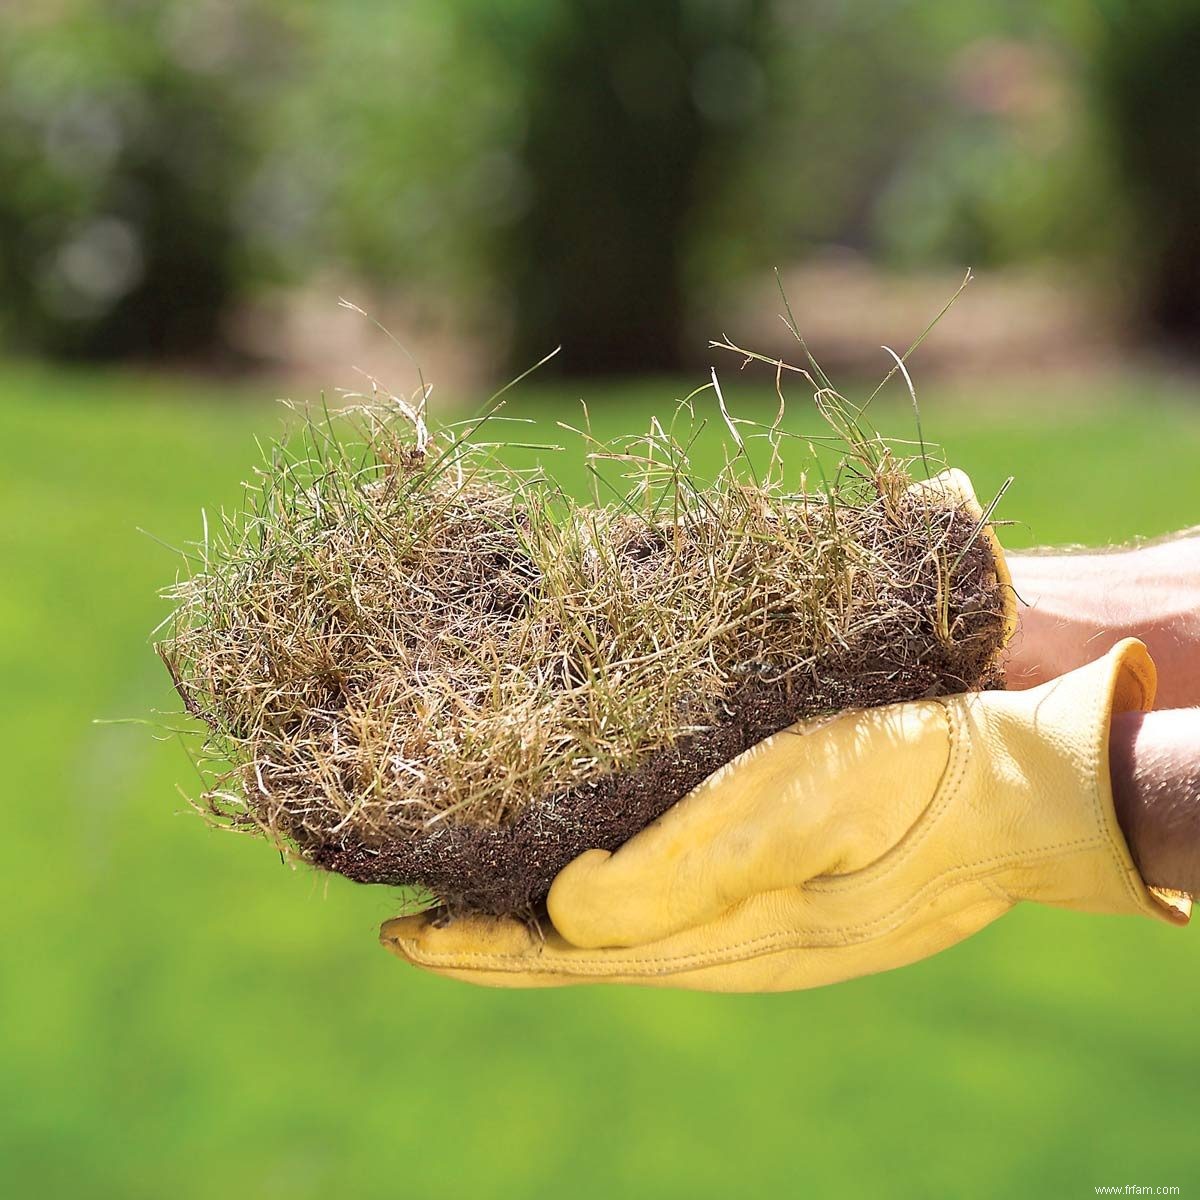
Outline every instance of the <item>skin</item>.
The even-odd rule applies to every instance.
[[[1172,888],[1193,895],[1200,894],[1200,707],[1122,715],[1115,718],[1110,750],[1115,804],[1118,818],[1144,880],[1152,886]]]
[[[1157,706],[1154,712],[1117,715],[1109,747],[1116,813],[1146,883],[1200,895],[1200,534],[1193,533],[1142,547],[1103,553],[1017,555],[1008,559],[1021,605],[1020,623],[1006,669],[1008,687],[1030,688],[1095,659],[1122,637],[1136,636],[1145,642],[1160,669]]]

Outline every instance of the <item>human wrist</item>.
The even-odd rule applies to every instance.
[[[1142,712],[1119,713],[1113,717],[1109,753],[1113,798],[1117,819],[1141,876],[1147,885],[1200,896],[1200,708]]]
[[[1006,670],[1009,687],[1025,688],[1037,685],[1095,659],[1124,637],[1135,636],[1145,642],[1160,666],[1159,704],[1166,709],[1200,704],[1200,537],[1186,537],[1122,551],[1091,553],[1011,555],[1008,560],[1018,601],[1019,625],[1010,649]]]

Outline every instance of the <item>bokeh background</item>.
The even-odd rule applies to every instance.
[[[0,717],[5,737],[0,1064],[0,1185],[8,1196],[128,1197],[934,1195],[1083,1197],[1100,1184],[1200,1187],[1200,1148],[1188,1124],[1200,1069],[1193,1005],[1200,967],[1190,936],[1140,922],[1023,909],[935,961],[815,993],[733,998],[590,989],[526,994],[482,993],[408,970],[373,945],[398,897],[286,867],[267,846],[207,829],[180,795],[195,784],[183,749],[150,727],[93,723],[175,711],[149,640],[177,561],[169,548],[199,534],[201,508],[235,502],[262,438],[279,433],[278,396],[305,402],[376,375],[396,391],[417,386],[412,364],[392,339],[336,301],[346,295],[396,335],[435,384],[433,411],[449,417],[560,344],[561,355],[513,396],[512,411],[552,426],[585,399],[600,431],[630,432],[723,366],[729,396],[750,415],[771,410],[772,378],[714,358],[710,336],[789,355],[774,267],[815,353],[851,397],[917,335],[973,267],[976,278],[912,361],[925,429],[989,496],[1009,474],[1007,544],[1108,543],[1200,522],[1200,4],[1193,0],[547,0],[303,3],[299,0],[0,0]],[[912,436],[911,405],[888,389],[876,416],[885,433]],[[585,486],[577,455],[550,464],[568,488]],[[799,431],[813,423],[801,391],[787,419]]]

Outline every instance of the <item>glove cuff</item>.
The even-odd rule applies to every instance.
[[[1182,895],[1148,887],[1141,878],[1118,820],[1113,797],[1109,757],[1110,732],[1114,713],[1147,711],[1153,706],[1157,673],[1145,645],[1132,637],[1121,641],[1098,660],[1034,690],[1009,695],[1023,698],[1033,725],[1067,767],[1075,759],[1074,776],[1083,783],[1072,800],[1084,809],[1076,815],[1099,836],[1079,838],[1076,849],[1065,843],[1054,879],[1045,881],[1048,895],[1034,896],[1048,903],[1092,911],[1140,913],[1175,924],[1188,923],[1191,901]]]

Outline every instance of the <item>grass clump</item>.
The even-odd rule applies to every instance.
[[[780,422],[766,429],[729,417],[716,379],[643,434],[603,446],[578,430],[597,486],[591,503],[570,500],[545,474],[503,468],[488,435],[501,400],[472,422],[430,430],[422,392],[410,400],[377,390],[338,415],[304,416],[295,434],[267,451],[239,511],[222,514],[169,594],[177,606],[158,648],[188,712],[205,725],[203,806],[222,824],[259,831],[300,859],[362,881],[414,886],[456,910],[525,915],[537,909],[557,871],[584,848],[616,848],[727,760],[790,723],[844,709],[998,685],[997,657],[1005,636],[1008,603],[982,516],[951,485],[909,490],[914,461],[928,470],[928,449],[907,457],[868,427],[863,412],[805,370],[842,457],[831,479],[785,487]],[[701,480],[689,461],[702,403],[723,417],[729,437],[725,466]]]

